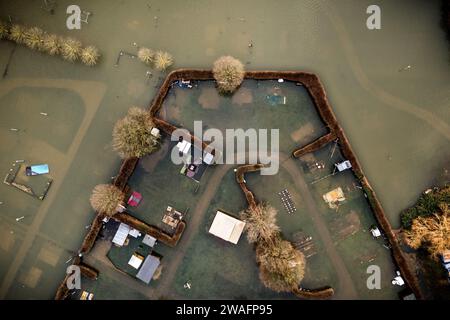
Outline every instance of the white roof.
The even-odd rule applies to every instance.
[[[157,128],[155,127],[151,129],[150,134],[156,137],[159,137],[160,135],[160,130]]]
[[[147,234],[146,234],[143,239],[142,242],[150,247],[154,247],[155,243],[156,243],[157,239]]]
[[[381,236],[381,233],[379,229],[378,228],[374,228],[370,230],[370,231],[374,237],[378,237]]]
[[[140,257],[134,254],[133,254],[128,263],[130,265],[134,268],[137,269],[140,267],[143,261],[144,260]]]
[[[123,246],[130,231],[130,227],[127,225],[123,223],[121,223],[112,241],[115,244],[119,246]]]
[[[245,222],[232,217],[220,211],[217,211],[216,215],[212,224],[208,232],[216,236],[232,243],[237,244],[245,226]]]
[[[337,167],[339,171],[343,171],[352,167],[350,162],[351,161],[347,160],[345,161],[344,161],[340,163],[336,164],[336,168]]]
[[[177,144],[177,148],[184,154],[187,154],[189,151],[191,147],[191,143],[185,140],[183,140]]]
[[[139,237],[142,234],[139,231],[133,228],[134,229],[132,229],[129,231],[129,235],[135,238]]]

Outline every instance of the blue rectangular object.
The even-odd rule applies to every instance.
[[[45,174],[49,173],[49,168],[48,164],[38,164],[40,165],[35,165],[27,166],[26,169],[26,175],[28,176],[32,176]]]

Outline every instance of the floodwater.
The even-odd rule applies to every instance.
[[[68,30],[65,24],[68,1],[58,1],[53,15],[41,8],[43,1],[0,1],[0,17],[29,25],[37,25],[50,32],[76,37],[84,43],[96,45],[104,54],[98,67],[91,68],[65,62],[4,41],[0,41],[0,64],[8,73],[0,82],[0,170],[5,176],[15,160],[23,159],[28,163],[49,163],[53,184],[43,202],[4,184],[0,184],[0,253],[0,298],[51,299],[64,274],[66,262],[78,248],[93,216],[87,199],[94,185],[107,182],[117,171],[120,161],[112,150],[110,142],[113,124],[131,105],[148,106],[164,76],[155,70],[151,79],[146,81],[147,67],[135,59],[123,56],[118,67],[114,67],[119,51],[136,52],[134,44],[170,51],[175,59],[175,67],[209,68],[218,55],[230,54],[242,60],[248,69],[303,70],[317,73],[325,87],[332,106],[394,227],[399,226],[399,211],[413,203],[420,192],[437,181],[449,181],[450,101],[449,44],[439,26],[439,1],[378,1],[382,11],[382,30],[366,29],[366,8],[373,2],[364,0],[320,1],[239,1],[213,2],[204,0],[174,1],[77,1],[82,9],[92,12],[88,24],[83,24],[81,30]]]

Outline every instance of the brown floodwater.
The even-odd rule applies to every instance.
[[[0,2],[0,17],[28,25],[37,25],[50,32],[77,38],[86,44],[96,45],[103,54],[101,63],[93,68],[66,62],[5,41],[0,41],[0,67],[8,72],[0,81],[0,173],[6,175],[16,160],[24,160],[28,164],[49,163],[53,184],[43,202],[4,184],[0,184],[0,298],[50,299],[63,276],[66,262],[78,248],[93,216],[87,199],[94,185],[109,181],[117,171],[120,160],[111,148],[111,131],[114,123],[132,105],[147,106],[165,75],[127,56],[123,56],[118,67],[114,66],[120,50],[136,53],[134,44],[170,51],[175,59],[175,67],[209,68],[218,55],[230,54],[243,61],[247,69],[302,70],[317,73],[325,87],[332,106],[394,227],[399,227],[399,212],[413,203],[420,192],[437,181],[448,181],[450,146],[450,99],[449,44],[440,26],[439,1],[381,0],[382,30],[367,30],[365,9],[373,2],[364,0],[318,1],[271,1],[267,0],[231,1],[183,0],[163,1],[131,1],[81,0],[76,3],[92,14],[80,30],[68,30],[65,23],[68,1],[58,1],[53,15],[41,8],[43,1],[4,1]],[[146,73],[149,69],[154,76],[147,82]],[[211,95],[201,101],[211,102]]]

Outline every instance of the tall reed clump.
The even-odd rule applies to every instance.
[[[44,46],[43,46],[45,34],[43,30],[37,27],[32,27],[28,29],[27,29],[25,33],[25,39],[24,41],[25,45],[29,47],[30,49],[40,51],[44,51]]]
[[[148,65],[151,65],[153,61],[154,57],[154,52],[150,49],[145,47],[141,47],[138,51],[138,58],[143,62]]]
[[[0,39],[6,39],[8,37],[9,33],[9,26],[6,22],[2,21],[0,21]]]
[[[167,52],[159,51],[157,51],[155,55],[154,60],[155,68],[161,71],[163,71],[165,70],[173,64],[173,59],[172,55]]]
[[[63,58],[64,59],[70,62],[74,62],[79,59],[81,54],[82,46],[81,42],[75,39],[71,38],[67,38],[62,41],[62,47],[61,54]]]
[[[147,65],[152,66],[158,70],[164,71],[171,66],[174,62],[173,56],[169,53],[164,51],[158,51],[154,52],[153,50],[146,47],[140,47],[137,53],[137,58]]]
[[[93,66],[98,63],[100,56],[99,50],[93,46],[84,47],[80,41],[70,37],[64,38],[54,34],[50,34],[38,27],[26,27],[20,24],[16,24],[10,25],[0,20],[0,39],[6,39],[17,43],[18,44],[25,45],[31,49],[46,53],[50,55],[59,55],[65,60],[71,62],[80,61],[88,66]]]

